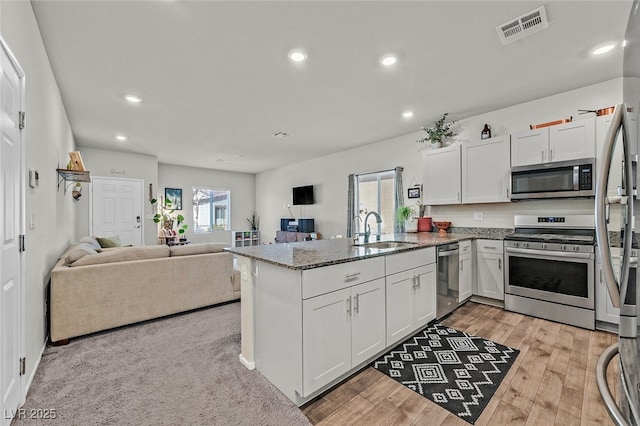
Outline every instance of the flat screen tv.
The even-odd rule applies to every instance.
[[[313,185],[307,185],[309,186],[293,187],[293,205],[305,205],[314,204],[314,198]]]

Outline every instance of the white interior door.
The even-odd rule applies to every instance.
[[[106,177],[94,177],[91,182],[92,194],[92,234],[98,236],[119,236],[123,245],[142,245],[143,205],[142,189],[143,187],[143,180],[104,178]]]
[[[22,389],[21,375],[19,367],[22,348],[22,257],[20,246],[22,227],[22,143],[18,117],[22,102],[24,75],[5,49],[4,43],[0,40],[0,162],[1,166],[0,179],[0,354],[0,426],[9,425],[16,412],[21,401]]]

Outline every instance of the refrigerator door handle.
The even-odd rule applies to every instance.
[[[596,220],[596,237],[605,281],[613,306],[617,308],[621,307],[621,295],[626,295],[629,273],[629,260],[631,252],[632,234],[633,202],[622,203],[626,212],[625,217],[621,276],[619,282],[615,279],[611,257],[611,250],[609,244],[609,232],[607,226],[606,207],[610,202],[606,196],[611,166],[616,139],[621,129],[623,131],[624,171],[624,177],[628,190],[632,185],[632,165],[629,144],[630,139],[627,135],[629,128],[625,104],[618,104],[615,108],[602,152],[603,159],[596,184],[595,212]]]
[[[596,380],[598,389],[603,399],[605,406],[616,426],[625,426],[630,425],[617,405],[614,398],[609,389],[606,373],[607,368],[613,357],[618,354],[618,343],[616,342],[604,351],[598,359],[596,367]]]

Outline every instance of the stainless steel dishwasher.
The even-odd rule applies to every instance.
[[[459,243],[451,243],[453,244],[442,245],[437,247],[437,289],[436,312],[436,318],[440,319],[451,312],[459,306]]]

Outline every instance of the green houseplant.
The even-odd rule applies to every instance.
[[[427,136],[417,141],[423,143],[429,142],[435,147],[439,147],[442,143],[444,139],[449,138],[455,136],[455,134],[452,129],[452,128],[456,121],[445,122],[447,117],[448,113],[444,113],[441,119],[437,120],[434,126],[429,128],[422,127],[421,129],[427,133]]]
[[[184,222],[185,218],[182,214],[174,214],[175,210],[172,206],[172,200],[166,199],[164,203],[157,204],[157,199],[154,198],[150,201],[152,205],[158,204],[157,211],[152,219],[156,223],[160,223],[163,229],[172,230],[175,222],[177,228],[177,232],[182,237],[189,226]]]
[[[398,208],[396,215],[397,220],[399,224],[404,224],[409,221],[412,221],[416,216],[416,212],[414,208],[410,206],[402,206]]]

